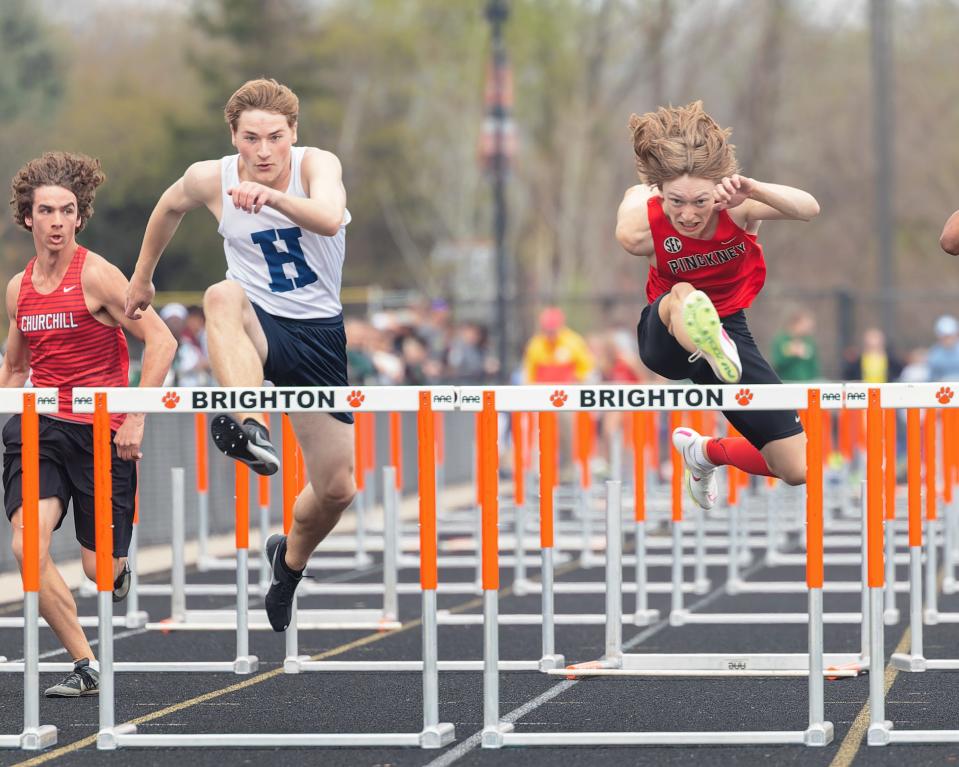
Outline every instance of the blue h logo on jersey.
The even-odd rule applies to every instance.
[[[273,293],[287,292],[316,282],[319,278],[306,262],[300,243],[302,232],[298,226],[279,230],[272,229],[251,233],[251,240],[262,249],[271,277],[270,288]],[[296,276],[292,279],[287,277],[282,265],[292,263],[296,271]],[[274,244],[278,239],[282,240],[286,247],[286,252],[278,250]]]

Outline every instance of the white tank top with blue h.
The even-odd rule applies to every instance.
[[[341,313],[340,291],[345,249],[345,229],[352,219],[347,209],[338,232],[332,236],[325,236],[302,229],[277,210],[265,206],[255,215],[235,208],[227,190],[239,183],[238,169],[239,155],[230,155],[221,159],[221,186],[222,212],[218,230],[223,239],[228,268],[226,277],[241,284],[250,300],[272,315],[296,319],[333,317]],[[293,146],[292,151],[292,174],[286,194],[306,198],[301,177],[302,160],[308,148]]]

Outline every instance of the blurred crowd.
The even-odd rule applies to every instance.
[[[499,362],[491,348],[489,328],[480,322],[455,320],[448,304],[444,300],[422,301],[407,308],[374,312],[368,318],[348,317],[345,322],[350,383],[358,385],[477,385],[494,381],[499,374]],[[547,306],[537,317],[537,330],[526,344],[520,364],[509,375],[511,383],[626,383],[659,382],[639,361],[633,324],[611,322],[607,330],[583,335],[570,328],[562,309]],[[844,350],[840,380],[873,383],[959,380],[959,320],[950,314],[938,317],[930,333],[931,345],[912,349],[902,356],[889,346],[882,331],[874,326],[863,331],[859,343]],[[203,308],[168,302],[159,312],[180,344],[166,386],[214,386],[207,349]],[[814,314],[800,308],[790,315],[783,329],[773,340],[769,360],[784,382],[821,381],[822,375]]]
[[[843,350],[840,380],[873,383],[901,382],[910,383],[959,380],[959,321],[953,315],[942,315],[936,320],[930,333],[930,344],[912,349],[902,356],[888,344],[884,332],[876,327],[865,328],[858,343]],[[821,379],[818,345],[815,334],[815,319],[812,313],[804,309],[798,309],[790,316],[783,330],[775,338],[772,345],[771,363],[784,382],[795,382]]]

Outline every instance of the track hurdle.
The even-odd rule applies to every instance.
[[[499,721],[498,675],[495,662],[498,656],[496,537],[496,510],[494,493],[484,515],[484,551],[490,558],[484,599],[485,631],[484,656],[487,662],[484,672],[484,727],[481,744],[486,748],[538,745],[640,745],[787,744],[826,745],[832,740],[833,726],[824,719],[824,675],[822,586],[823,582],[823,546],[820,390],[795,387],[806,396],[812,425],[808,439],[807,499],[808,549],[807,575],[809,610],[808,631],[809,654],[799,656],[800,664],[793,670],[808,675],[809,693],[809,725],[802,731],[689,732],[602,732],[514,733],[512,724]],[[621,527],[620,482],[607,483],[608,577],[612,582],[607,604],[609,621],[606,636],[605,670],[611,671],[627,657],[622,653],[620,611],[623,600],[615,585],[620,579]],[[484,409],[495,415],[495,407],[508,410],[533,396],[528,386],[518,391],[499,390],[497,399],[493,392],[484,393]],[[790,387],[756,387],[770,390],[756,392],[750,407],[769,409],[793,408],[792,400],[777,390]],[[713,398],[734,398],[735,387],[708,387]],[[705,397],[704,387],[691,388],[684,405],[689,408],[690,396]],[[638,397],[624,397],[623,409],[638,402]],[[635,387],[632,391],[642,390],[650,393],[667,387]],[[527,400],[522,406],[532,409]]]
[[[75,390],[74,411],[83,412],[77,400],[93,393],[95,408],[95,453],[97,557],[97,581],[99,593],[101,665],[98,749],[111,751],[120,747],[220,747],[407,746],[438,748],[454,740],[453,724],[439,722],[436,638],[436,578],[435,471],[432,442],[419,444],[425,465],[420,488],[424,518],[421,525],[421,584],[423,591],[423,730],[411,733],[321,733],[297,734],[246,733],[138,734],[133,724],[116,724],[114,708],[114,668],[111,614],[112,565],[111,502],[109,476],[109,411],[162,413],[174,410],[225,411],[248,406],[255,397],[257,409],[334,412],[357,406],[351,388],[313,389],[274,388],[202,390],[220,393],[217,397],[198,395],[194,389],[169,407],[169,390],[144,388],[101,391]],[[370,410],[417,410],[428,440],[432,433],[432,393],[397,387],[364,389],[365,407]]]
[[[182,630],[240,630],[238,609],[187,609],[186,595],[212,594],[223,595],[265,591],[259,584],[249,586],[249,573],[239,573],[238,556],[227,558],[207,558],[206,569],[231,570],[236,574],[233,584],[186,584],[186,571],[183,553],[185,542],[185,502],[183,481],[173,481],[173,562],[170,586],[153,585],[150,594],[168,592],[171,597],[171,613],[168,619],[146,623],[148,629],[165,631]],[[352,630],[398,628],[395,577],[390,583],[387,570],[387,582],[383,585],[331,584],[308,582],[301,584],[298,595],[369,594],[384,594],[384,609],[304,609],[296,613],[299,629]],[[298,473],[300,462],[295,436],[288,418],[284,416],[281,423],[283,465],[283,529],[287,533],[292,522],[292,504],[305,478]],[[264,517],[268,512],[268,477],[259,477],[260,531],[268,525]],[[263,609],[247,612],[248,630],[266,631],[271,629]],[[201,392],[196,396],[206,396],[205,390],[177,389],[168,391],[189,399],[192,392]],[[356,561],[355,557],[338,558],[332,563],[337,568]],[[244,554],[247,570],[258,567]],[[326,561],[314,556],[310,566]],[[249,513],[247,509],[242,512],[248,528]],[[296,636],[295,627],[287,636]],[[248,532],[245,545],[248,551]],[[237,525],[240,519],[238,508]]]
[[[923,671],[929,669],[959,669],[959,661],[928,661],[922,655],[921,585],[920,474],[920,443],[919,408],[954,407],[951,389],[945,397],[939,384],[890,384],[869,390],[869,423],[873,425],[880,421],[883,408],[907,408],[907,451],[909,487],[910,593],[910,623],[913,634],[910,654],[893,654],[892,666],[905,671]],[[870,507],[870,606],[874,616],[871,636],[870,721],[867,737],[868,745],[880,746],[899,743],[959,743],[959,729],[921,729],[897,730],[886,717],[883,677],[884,637],[878,617],[883,609],[883,561],[881,509]],[[929,409],[925,420],[926,434],[924,438],[927,493],[931,488],[934,504],[935,494],[935,410]],[[932,520],[927,516],[927,550],[930,554],[936,547],[931,535]],[[869,477],[870,489],[877,495],[878,476],[875,469]],[[867,451],[867,463],[870,459],[870,450],[876,450],[874,439],[870,439]],[[933,568],[929,556],[926,563],[927,568]]]
[[[22,577],[24,597],[24,663],[23,730],[18,734],[0,735],[0,748],[19,748],[25,750],[39,750],[57,744],[57,730],[54,725],[41,725],[39,714],[39,653],[38,646],[39,624],[40,555],[39,512],[39,413],[53,413],[57,411],[58,393],[56,389],[0,389],[0,412],[21,414],[23,549]]]

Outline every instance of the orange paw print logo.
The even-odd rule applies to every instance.
[[[951,402],[954,395],[953,389],[944,386],[939,389],[936,394],[936,397],[939,403],[945,405]]]
[[[162,398],[162,401],[165,408],[170,409],[175,409],[181,399],[176,392],[166,392]]]
[[[550,396],[550,400],[554,407],[560,408],[564,406],[568,399],[568,395],[563,390],[557,390]]]
[[[347,401],[350,406],[356,408],[361,406],[365,399],[365,397],[362,392],[355,390],[351,391],[347,398]]]
[[[749,405],[753,398],[753,393],[748,389],[740,389],[734,397],[739,405],[744,407]]]

